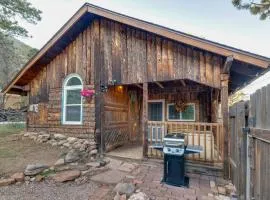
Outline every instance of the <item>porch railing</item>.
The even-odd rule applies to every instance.
[[[224,138],[222,126],[222,123],[214,123],[192,122],[166,122],[148,121],[148,146],[152,145],[156,143],[162,142],[165,135],[174,133],[179,132],[186,134],[186,143],[190,145],[199,145],[203,147],[203,152],[199,154],[192,154],[187,156],[187,159],[205,162],[219,163],[223,162],[223,146]],[[161,157],[164,155],[159,151],[148,147],[148,157]]]

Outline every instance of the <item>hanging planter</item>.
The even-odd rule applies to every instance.
[[[91,89],[83,89],[81,92],[81,96],[88,98],[90,98],[94,96],[95,92],[95,90]]]

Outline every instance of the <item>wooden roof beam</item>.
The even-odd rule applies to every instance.
[[[160,88],[164,89],[164,87],[160,82],[156,82],[154,83],[160,87]]]
[[[135,84],[138,88],[143,89],[143,88],[144,87],[139,84]]]
[[[228,56],[226,59],[225,63],[224,64],[222,72],[226,74],[229,74],[232,64],[234,59],[233,56]]]
[[[181,79],[180,81],[183,86],[186,87],[186,85],[185,81]]]
[[[26,92],[30,90],[30,86],[29,85],[21,86],[14,85],[13,87],[12,85],[12,89],[16,89],[21,90]]]

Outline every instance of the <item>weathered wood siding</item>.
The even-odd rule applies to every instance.
[[[34,104],[38,104],[38,112],[28,112],[28,129],[36,131],[42,130],[59,133],[62,133],[74,136],[83,137],[87,136],[84,134],[94,133],[95,123],[95,109],[94,98],[91,100],[85,99],[83,105],[83,125],[62,125],[62,106],[63,82],[67,75],[74,73],[79,74],[83,81],[84,87],[89,88],[94,88],[94,64],[93,57],[94,53],[92,48],[93,44],[93,28],[94,24],[93,24],[85,30],[71,43],[64,49],[62,53],[58,55],[46,66],[35,66],[42,68],[30,83],[29,102],[30,105]]]
[[[106,81],[115,80],[119,83],[126,84],[159,81],[164,81],[180,79],[188,79],[207,85],[218,88],[220,87],[220,77],[222,62],[222,58],[216,55],[169,40],[122,24],[104,19],[100,19],[100,44],[102,60],[104,59],[103,66],[103,74]]]

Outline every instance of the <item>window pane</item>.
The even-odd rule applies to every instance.
[[[67,90],[66,93],[66,104],[81,104],[81,93],[80,95],[81,90],[79,89],[75,89],[77,90]]]
[[[80,120],[81,114],[81,106],[67,106],[66,109],[66,121],[78,122],[82,121]]]
[[[180,112],[177,112],[174,105],[170,105],[168,106],[169,108],[168,110],[169,114],[168,112],[169,116],[168,114],[170,120],[179,120],[180,118]]]
[[[163,112],[162,111],[162,102],[152,102],[148,104],[148,117],[150,121],[162,121]]]
[[[194,105],[188,105],[188,106],[182,113],[182,120],[194,120],[195,119],[194,114],[194,108],[195,110]]]
[[[82,85],[82,84],[79,78],[75,77],[73,77],[69,79],[66,85],[69,86],[73,86]]]

